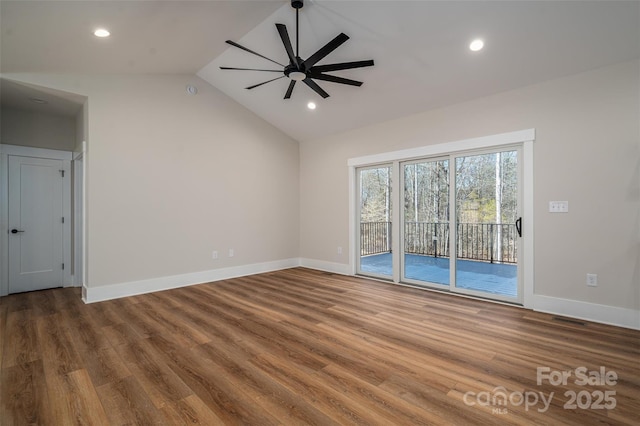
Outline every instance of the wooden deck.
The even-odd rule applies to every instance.
[[[88,305],[81,303],[79,289],[55,289],[0,298],[0,423],[4,426],[29,424],[56,425],[187,424],[318,425],[345,424],[390,425],[433,424],[636,424],[640,423],[640,331],[559,318],[518,308],[366,280],[298,268]],[[575,369],[584,366],[589,371],[609,370],[618,374],[614,384],[576,385]],[[600,392],[609,391],[609,409],[563,408],[571,392],[584,392],[578,403],[595,402]],[[537,367],[548,367],[550,371],[571,371],[567,384],[537,383]],[[546,411],[542,400],[526,408],[519,395],[533,401],[534,394],[551,401]],[[490,401],[502,391],[509,398],[504,406]]]
[[[515,298],[518,290],[517,273],[517,266],[513,264],[490,263],[486,262],[457,259],[456,287],[487,293],[488,298],[495,294]],[[449,258],[436,258],[429,256],[405,254],[405,274],[406,278],[432,284],[442,284],[443,288],[448,290],[450,279]],[[360,257],[362,274],[391,277],[393,273],[393,262],[391,253],[386,253]]]

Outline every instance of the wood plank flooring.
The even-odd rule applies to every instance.
[[[571,321],[518,308],[300,268],[286,270],[94,304],[83,305],[78,289],[57,289],[9,296],[0,299],[0,425],[11,425],[240,424],[256,425],[351,424],[371,425],[564,424],[640,424],[640,332],[582,321]],[[580,366],[593,373],[602,367],[617,374],[616,383],[580,385],[576,371]],[[537,367],[548,367],[550,372],[571,371],[566,384],[537,383]]]

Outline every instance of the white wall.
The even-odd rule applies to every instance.
[[[197,77],[184,75],[160,76],[78,76],[13,74],[8,78],[88,96],[88,140],[86,156],[87,232],[87,288],[101,288],[99,299],[137,292],[133,287],[151,291],[168,282],[186,284],[196,273],[290,259],[298,256],[299,197],[298,144]],[[195,96],[188,95],[184,89],[187,83],[196,84],[200,92]],[[219,250],[219,259],[212,260],[212,250]],[[226,256],[230,247],[236,251],[233,258]],[[118,291],[109,294],[107,286],[116,286]]]
[[[351,158],[531,128],[536,128],[536,140],[534,144],[535,294],[558,299],[592,303],[595,309],[602,307],[622,308],[624,314],[636,315],[640,306],[640,83],[640,65],[634,61],[552,81],[376,125],[302,144],[300,150],[301,188],[301,257],[334,264],[336,270],[343,270],[342,265],[348,263],[348,250],[337,256],[337,246],[348,248],[348,177],[347,160]],[[547,208],[550,200],[569,200],[569,214],[549,214]],[[599,287],[586,287],[585,273],[598,273]]]
[[[75,138],[73,152],[82,152],[82,142],[88,140],[87,130],[88,114],[88,102],[85,101],[82,108],[77,112],[75,119]]]
[[[70,151],[74,149],[76,138],[76,122],[74,118],[9,108],[2,108],[0,115],[0,142],[5,144]]]

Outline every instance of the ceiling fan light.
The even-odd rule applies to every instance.
[[[307,108],[311,110],[315,110],[316,108],[316,104],[314,102],[310,102],[307,104]]]
[[[288,75],[291,80],[300,81],[304,80],[306,78],[306,74],[302,72],[297,71],[293,71]]]

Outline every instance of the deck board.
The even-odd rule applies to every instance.
[[[489,298],[491,294],[510,297],[517,297],[517,265],[508,263],[492,263],[481,261],[458,259],[457,264],[456,286],[459,288],[487,293]],[[448,289],[450,280],[449,258],[410,254],[406,254],[404,259],[405,265],[405,275],[407,279],[423,282],[433,286],[441,285],[443,289]],[[362,274],[392,277],[392,256],[390,252],[360,257]]]

